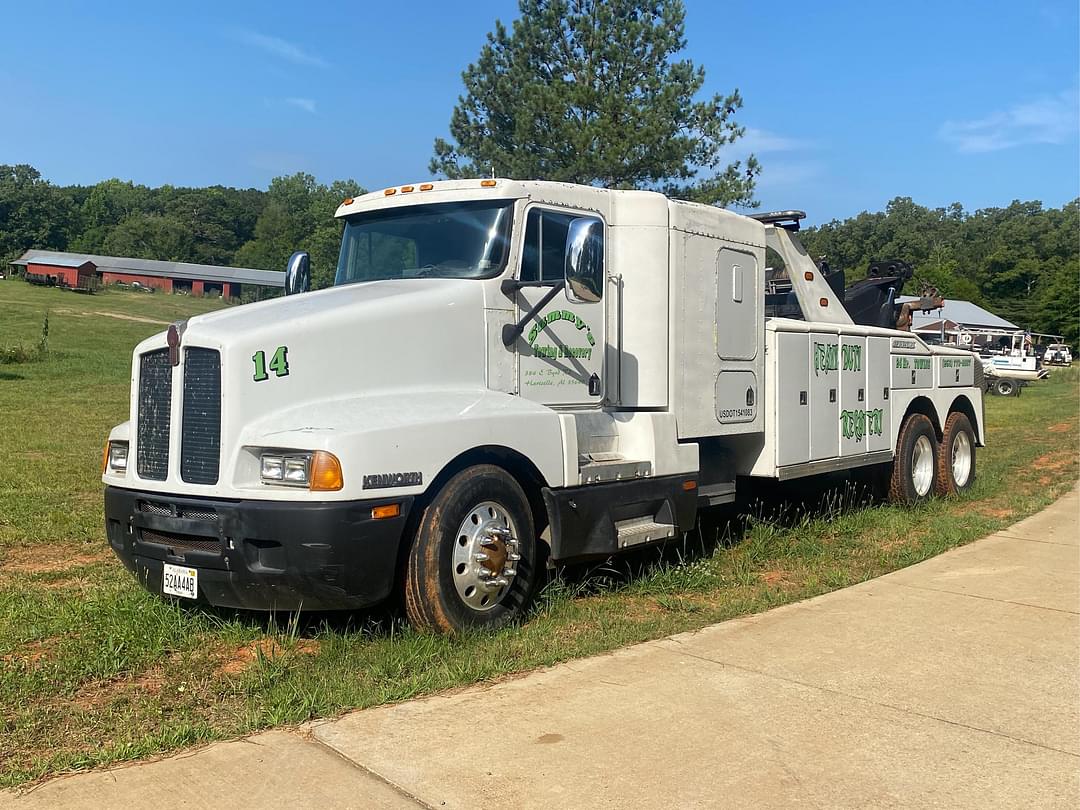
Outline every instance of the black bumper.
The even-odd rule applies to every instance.
[[[111,547],[123,563],[148,590],[161,595],[163,563],[198,568],[198,601],[221,607],[257,610],[352,610],[386,599],[394,585],[398,556],[412,497],[343,502],[281,502],[192,498],[109,487],[105,490],[106,531]],[[375,520],[371,515],[373,506],[400,503],[401,516]]]

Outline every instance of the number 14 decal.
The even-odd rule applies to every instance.
[[[278,377],[283,377],[289,375],[289,368],[287,356],[288,350],[286,346],[279,346],[275,351],[268,366],[266,360],[265,352],[261,350],[256,352],[252,357],[254,365],[254,373],[253,380],[257,382],[269,379],[268,368]]]

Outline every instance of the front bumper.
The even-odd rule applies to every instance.
[[[198,601],[220,607],[257,610],[350,610],[373,604],[387,598],[394,584],[399,549],[413,498],[409,497],[361,501],[321,503],[204,499],[109,487],[105,491],[106,530],[110,545],[122,562],[150,592],[161,594],[164,562],[198,568]],[[371,515],[372,506],[401,503],[400,517],[374,520]]]

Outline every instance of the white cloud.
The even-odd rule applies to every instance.
[[[320,57],[308,53],[296,45],[280,38],[245,29],[236,32],[236,36],[240,41],[283,59],[301,65],[325,68],[329,66],[327,62]]]
[[[757,184],[758,189],[769,189],[792,190],[796,188],[818,180],[824,175],[824,169],[821,164],[814,162],[786,162],[780,163],[768,162],[763,165]]]
[[[285,103],[293,106],[312,114],[316,114],[316,101],[309,98],[292,97],[284,99]]]
[[[784,136],[769,131],[751,127],[747,127],[743,136],[736,143],[739,149],[751,153],[759,154],[770,152],[785,152],[806,149],[813,145],[809,142]]]
[[[1073,88],[1051,96],[1046,96],[999,111],[980,119],[965,121],[946,121],[939,130],[940,137],[963,153],[979,153],[995,151],[1030,144],[1062,144],[1076,137],[1080,122],[1080,108],[1077,89]]]

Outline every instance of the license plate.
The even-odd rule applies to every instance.
[[[197,569],[174,565],[164,564],[162,585],[164,594],[192,599],[196,599],[198,592],[198,573]]]

